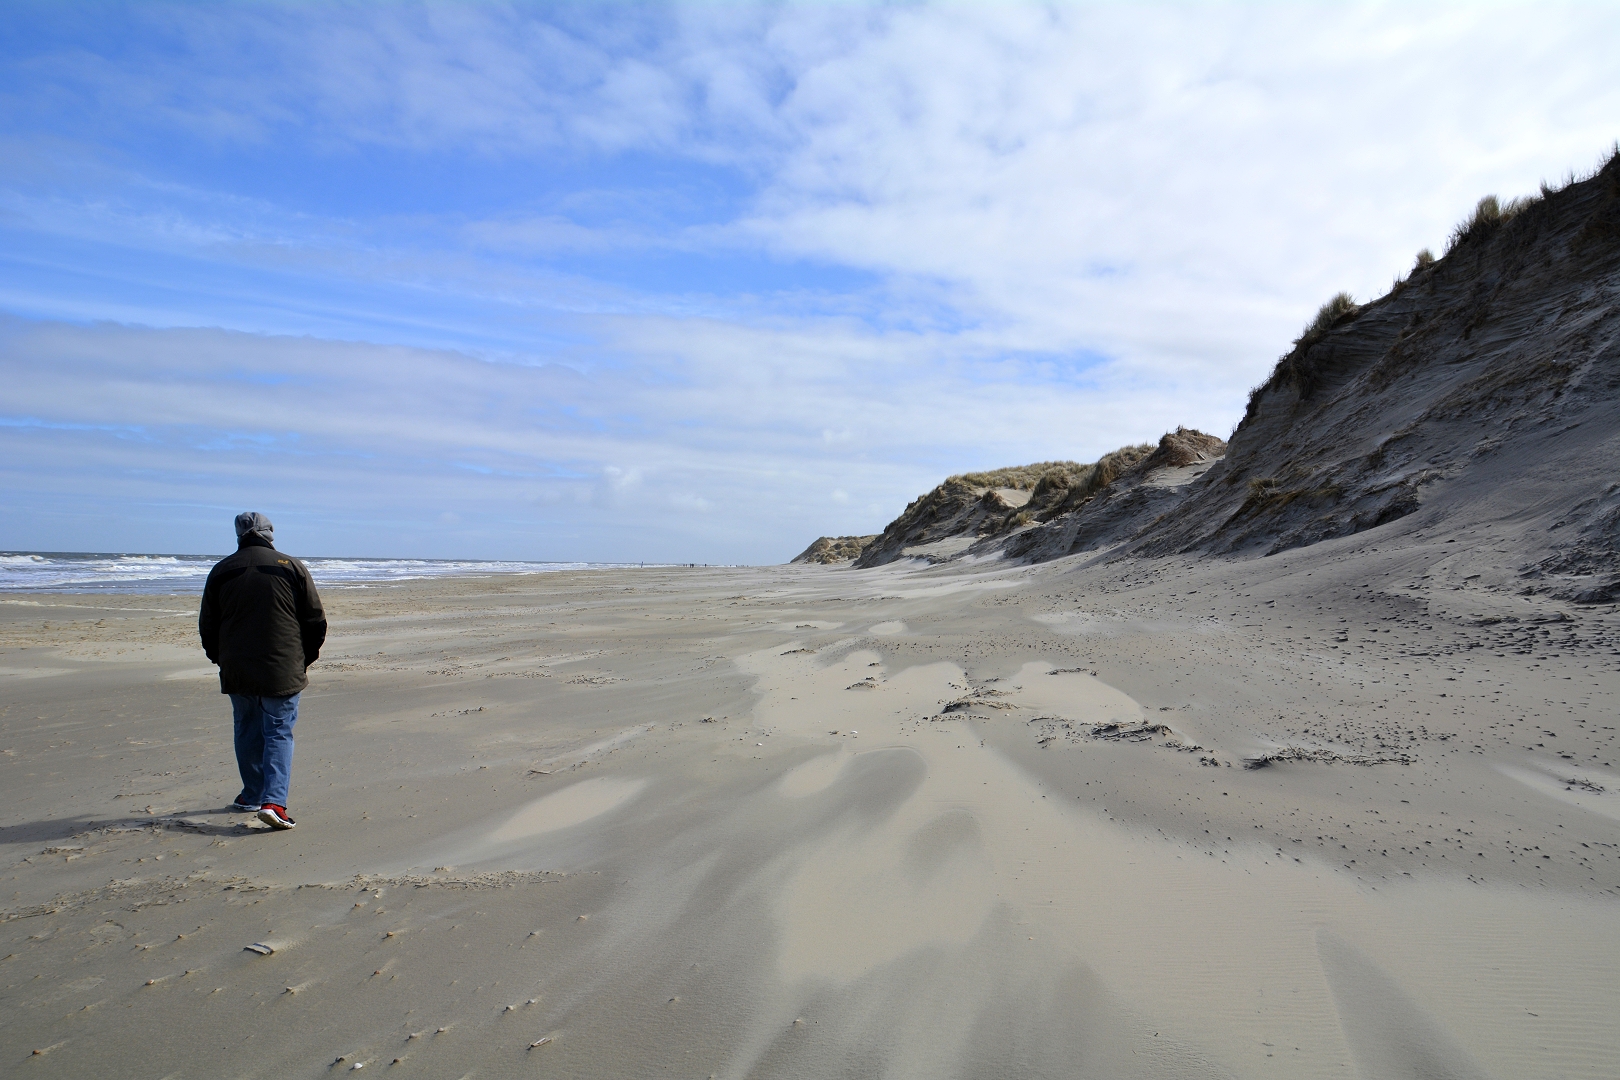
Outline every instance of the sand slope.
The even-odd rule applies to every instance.
[[[1444,258],[1421,261],[1385,295],[1364,305],[1329,305],[1256,391],[1229,442],[1179,428],[1152,446],[1124,447],[1091,466],[1055,463],[1001,471],[1034,486],[1017,510],[989,487],[997,473],[952,478],[918,499],[860,552],[859,567],[908,558],[938,562],[1005,557],[1033,563],[1082,553],[1108,560],[1179,553],[1273,555],[1405,521],[1391,538],[1434,536],[1464,544],[1447,563],[1448,574],[1506,593],[1531,592],[1583,604],[1620,601],[1620,301],[1620,158],[1617,153],[1596,175],[1502,211],[1492,199],[1461,227]]]

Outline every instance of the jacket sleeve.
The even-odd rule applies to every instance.
[[[298,597],[297,612],[304,658],[304,665],[306,669],[317,660],[326,636],[328,627],[322,603],[312,578],[306,567],[301,564],[302,576],[302,588]]]
[[[220,621],[218,591],[212,572],[206,583],[202,598],[199,617],[199,633],[205,654],[210,662],[218,664]]]

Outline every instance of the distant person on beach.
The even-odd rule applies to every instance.
[[[317,658],[328,628],[323,607],[311,576],[302,562],[279,552],[273,546],[273,524],[262,513],[244,512],[234,519],[239,550],[214,566],[207,579],[200,609],[199,632],[208,659],[219,666],[222,693],[229,694],[233,706],[235,751],[243,786],[231,809],[252,813],[277,830],[296,826],[286,807],[300,694],[308,685],[306,670]]]

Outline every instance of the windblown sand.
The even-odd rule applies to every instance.
[[[1139,562],[1118,566],[610,571],[327,591],[333,634],[302,705],[291,799],[298,830],[277,834],[223,808],[236,792],[227,706],[195,642],[195,597],[13,596],[0,603],[1,1064],[13,1076],[318,1077],[364,1068],[400,1076],[711,1077],[1599,1077],[1620,1069],[1620,784],[1614,611],[1412,587],[1435,552],[1342,555],[1346,543],[1252,562]]]

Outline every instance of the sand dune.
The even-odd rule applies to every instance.
[[[1102,561],[1176,554],[1273,555],[1375,529],[1408,517],[1403,535],[1429,534],[1462,544],[1442,568],[1461,582],[1483,577],[1498,591],[1539,593],[1576,603],[1608,604],[1620,599],[1620,440],[1620,322],[1620,152],[1590,177],[1505,205],[1486,197],[1439,260],[1427,253],[1382,296],[1360,305],[1343,293],[1326,304],[1252,397],[1229,442],[1185,428],[1112,452],[1090,465],[1056,461],[952,477],[910,503],[877,537],[821,538],[795,561],[833,562],[852,557],[860,568],[907,560],[942,562],[1004,558],[1036,562],[1080,554]]]

